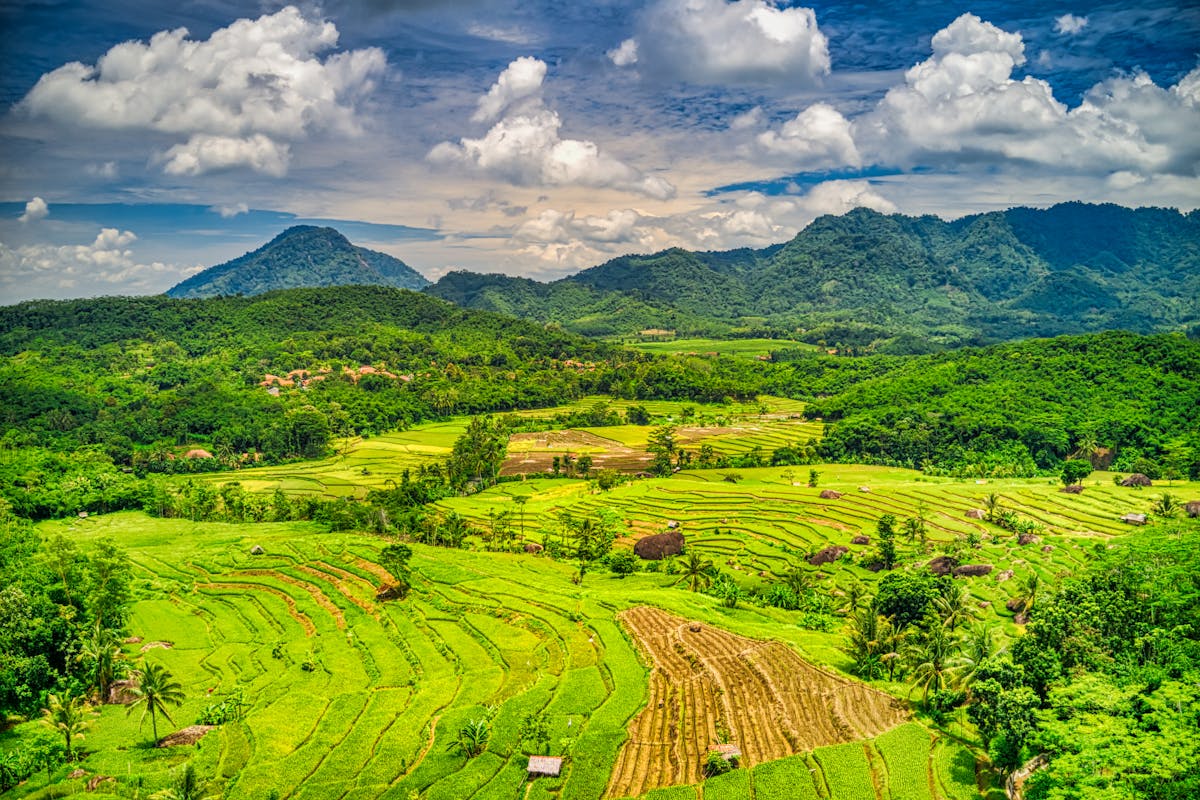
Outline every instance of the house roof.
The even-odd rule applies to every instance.
[[[732,758],[740,758],[742,754],[738,746],[731,743],[724,743],[715,745],[710,747],[710,751],[718,753],[728,760]]]
[[[538,756],[530,756],[529,760],[528,769],[528,774],[539,774],[553,776],[559,776],[562,764],[562,757]]]

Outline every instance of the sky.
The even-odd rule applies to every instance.
[[[491,0],[328,0],[324,3],[115,0],[0,0],[0,305],[28,299],[159,293],[201,269],[257,248],[291,224],[332,224],[357,244],[393,254],[433,280],[456,268],[555,279],[620,255],[677,246],[703,250],[760,247],[788,240],[815,218],[863,206],[883,212],[954,217],[1012,207],[1083,201],[1196,209],[1200,204],[1200,5],[1194,0],[1131,2],[927,2],[784,3],[767,0],[590,0],[580,3]]]

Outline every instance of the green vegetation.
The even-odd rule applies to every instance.
[[[764,249],[709,253],[673,249],[646,256],[624,256],[549,284],[501,276],[452,272],[426,291],[463,306],[506,313],[595,336],[630,336],[646,330],[673,331],[682,336],[782,336],[850,352],[921,353],[992,341],[1120,328],[1142,332],[1184,330],[1200,322],[1200,250],[1197,246],[1200,217],[1171,210],[1068,203],[1042,210],[1018,208],[945,222],[934,217],[886,216],[864,208],[817,219],[789,242]]]
[[[352,245],[344,236],[334,229],[309,226],[294,226],[284,231],[264,246],[229,262],[211,267],[181,282],[166,293],[171,297],[195,298],[225,295],[254,295],[282,289],[353,285],[375,285],[417,290],[429,285],[429,281],[410,267],[392,256]]]

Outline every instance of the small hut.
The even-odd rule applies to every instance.
[[[1130,475],[1121,481],[1121,485],[1127,487],[1148,487],[1152,485],[1152,480],[1144,474],[1139,473],[1135,473]]]
[[[983,520],[986,516],[986,512],[982,509],[969,509],[966,513],[967,518],[978,520]]]
[[[539,756],[530,756],[527,770],[528,778],[534,778],[542,776],[553,777],[558,777],[561,772],[563,757]]]
[[[736,744],[728,743],[713,745],[709,748],[709,752],[717,754],[726,761],[735,766],[740,760],[742,756],[742,752]]]
[[[1127,513],[1120,518],[1123,523],[1135,525],[1145,525],[1147,522],[1147,514]]]
[[[838,499],[842,497],[842,493],[831,489],[822,490],[819,496],[823,499]]]
[[[250,553],[252,555],[263,555],[265,552],[261,545],[256,544],[251,548]]]

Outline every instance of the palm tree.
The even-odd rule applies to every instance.
[[[1039,573],[1032,572],[1023,579],[1019,585],[1017,598],[1019,606],[1019,613],[1028,614],[1033,608],[1035,604],[1040,586],[1041,581]]]
[[[490,725],[486,719],[472,719],[467,722],[459,729],[454,747],[471,759],[484,751],[490,739]]]
[[[996,653],[994,638],[994,630],[985,623],[980,623],[972,627],[966,634],[962,643],[962,654],[955,665],[953,678],[956,686],[969,690],[981,663]]]
[[[905,655],[913,670],[914,689],[921,688],[923,693],[923,703],[927,705],[929,694],[938,692],[944,687],[952,658],[958,649],[958,645],[944,625],[934,624],[929,626],[929,630],[912,641],[906,649]]]
[[[47,708],[43,709],[43,725],[56,732],[61,733],[64,737],[66,761],[73,760],[72,742],[76,739],[82,739],[85,731],[91,724],[92,710],[83,696],[66,696],[62,698],[55,694],[49,694]]]
[[[938,597],[934,598],[934,606],[944,625],[952,631],[965,619],[973,617],[968,602],[968,596],[962,585],[958,583],[951,583],[946,586]]]
[[[137,705],[145,705],[141,719],[143,723],[147,711],[151,717],[154,740],[158,742],[156,716],[159,712],[170,722],[174,724],[167,710],[168,705],[179,706],[183,701],[184,697],[182,685],[175,680],[170,672],[163,665],[143,663],[143,668],[136,675],[136,684],[130,689],[136,698],[126,711],[128,715]]]
[[[93,688],[98,692],[101,702],[105,702],[108,696],[109,688],[121,667],[122,652],[118,635],[110,629],[103,628],[98,620],[90,637],[82,641],[77,660],[88,665]]]
[[[680,578],[676,583],[687,581],[690,590],[694,592],[711,585],[713,564],[711,560],[703,558],[698,552],[689,552],[683,566],[683,571]]]

